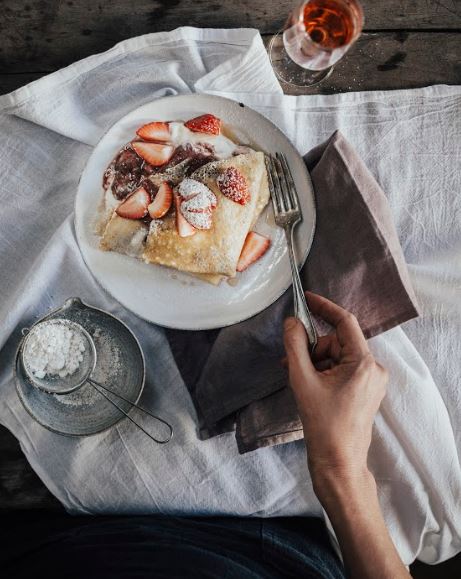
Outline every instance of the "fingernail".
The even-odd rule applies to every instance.
[[[297,321],[296,318],[292,317],[290,317],[286,319],[284,323],[284,327],[285,331],[290,331],[294,329],[297,325]]]

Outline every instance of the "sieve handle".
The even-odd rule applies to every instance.
[[[97,391],[109,401],[114,406],[121,412],[134,424],[156,443],[161,444],[169,443],[173,436],[173,427],[163,419],[146,410],[122,396],[123,395],[118,394],[92,379],[88,378],[87,380],[93,387]],[[137,409],[164,424],[169,429],[169,434],[166,439],[160,440],[154,437],[150,434],[137,422],[132,418],[113,400],[104,392],[98,388],[100,388],[121,399]]]

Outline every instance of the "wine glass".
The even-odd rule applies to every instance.
[[[306,87],[312,86],[324,80],[331,74],[335,63],[339,61],[357,39],[362,31],[364,18],[362,7],[357,0],[307,0],[298,5],[290,15],[284,28],[272,38],[269,47],[269,54],[274,71],[279,79],[284,82],[295,86]]]

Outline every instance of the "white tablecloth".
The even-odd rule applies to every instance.
[[[440,86],[406,91],[352,93],[328,96],[284,97],[273,74],[259,34],[253,30],[202,30],[183,28],[172,32],[148,35],[123,42],[107,52],[84,60],[0,98],[0,245],[1,255],[0,296],[0,421],[14,433],[34,470],[71,513],[159,513],[256,515],[261,516],[321,514],[305,465],[305,451],[301,442],[239,455],[232,434],[202,442],[197,439],[194,409],[173,360],[162,330],[136,317],[112,300],[95,282],[80,257],[73,227],[73,202],[79,176],[93,148],[105,131],[125,113],[158,97],[177,93],[212,92],[242,101],[274,120],[303,152],[324,140],[338,127],[361,154],[388,196],[423,313],[421,318],[370,340],[374,354],[391,372],[389,391],[376,422],[370,462],[379,484],[380,499],[390,531],[405,562],[418,558],[435,563],[461,550],[461,472],[457,448],[461,448],[461,173],[461,88]],[[22,407],[13,388],[12,359],[23,327],[73,295],[122,317],[138,336],[148,359],[147,384],[141,402],[175,423],[175,438],[169,446],[155,446],[126,420],[108,432],[89,438],[71,439],[51,433],[34,422]]]

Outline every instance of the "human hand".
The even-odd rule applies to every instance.
[[[371,440],[373,421],[384,396],[388,375],[387,371],[377,363],[369,350],[365,338],[355,317],[345,310],[327,299],[306,291],[311,311],[332,325],[334,329],[331,334],[319,338],[317,347],[310,358],[306,333],[301,321],[289,317],[285,322],[284,341],[288,360],[290,384],[294,393],[303,426],[308,453],[309,468],[314,482],[327,471],[341,477],[361,476],[367,469],[367,455]]]

